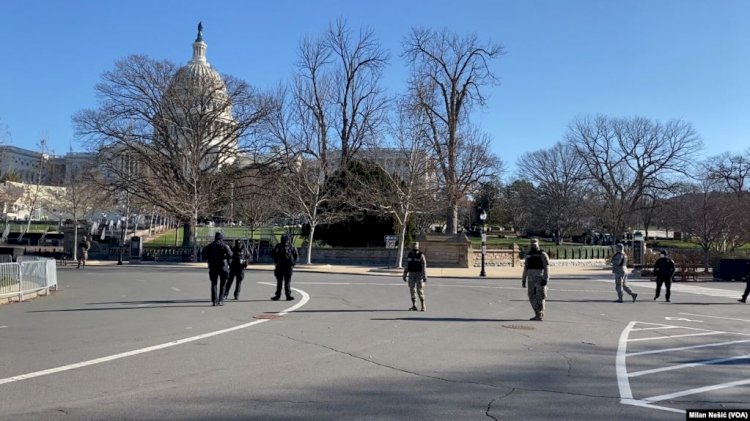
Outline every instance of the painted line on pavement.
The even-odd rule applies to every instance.
[[[685,396],[721,389],[750,384],[750,379],[746,380],[743,380],[714,385],[691,389],[674,393],[661,395],[643,399],[646,403],[658,402]]]
[[[750,356],[746,355],[740,355],[740,356],[702,361],[693,363],[689,363],[672,366],[646,370],[629,373],[628,374],[629,377],[635,377],[662,372],[694,367],[706,365],[719,364],[740,359],[750,359]]]
[[[673,335],[653,337],[644,338],[628,339],[628,342],[636,342],[658,340],[676,338],[684,337],[699,336],[718,334],[725,334],[730,332],[715,331],[710,332],[694,333],[689,334]]]
[[[729,345],[741,343],[745,343],[750,342],[750,340],[741,340],[737,341],[731,341],[718,343],[706,344],[690,346],[674,348],[662,349],[659,350],[645,351],[627,354],[628,357],[632,356],[654,354],[668,352],[685,350],[692,349]]]
[[[695,316],[705,317],[722,319],[740,321],[750,322],[750,320],[746,319],[732,318],[716,316],[688,313],[679,313],[679,314]]]
[[[90,360],[58,367],[0,379],[0,385],[62,372],[116,360],[167,348],[235,331],[263,323],[267,322],[271,319],[260,319],[255,321],[228,328],[165,343],[130,351]],[[310,296],[303,290],[291,288],[302,295],[302,299],[296,304],[280,312],[274,314],[281,316],[285,315],[303,306],[310,300]],[[259,282],[268,285],[274,285],[270,283]]]
[[[641,328],[635,328],[630,330],[633,331],[645,331],[654,330],[673,329],[678,329],[682,328],[687,329],[692,329],[684,327],[680,326],[676,326],[666,325],[661,327]]]

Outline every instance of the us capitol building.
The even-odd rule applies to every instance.
[[[38,184],[56,186],[63,186],[79,168],[92,164],[95,158],[95,154],[84,152],[69,152],[61,157],[8,145],[0,145],[0,178],[13,175],[21,182],[27,184]]]

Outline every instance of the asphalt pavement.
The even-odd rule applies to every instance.
[[[631,287],[640,294],[638,300],[617,305],[611,274],[600,268],[553,269],[545,322],[528,321],[533,314],[520,281],[520,268],[488,268],[484,279],[473,272],[430,274],[426,288],[428,311],[410,312],[409,292],[396,269],[300,265],[293,279],[295,301],[270,301],[275,287],[270,267],[256,266],[247,272],[240,299],[221,307],[211,307],[206,270],[203,265],[92,265],[83,270],[62,267],[58,273],[60,290],[47,297],[0,306],[0,420],[198,420],[365,419],[454,420],[458,419],[683,420],[687,409],[749,409],[750,307],[736,302],[745,283],[709,282],[674,283],[672,303],[652,300],[654,284],[646,279],[631,279]]]

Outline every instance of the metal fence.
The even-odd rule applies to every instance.
[[[57,282],[56,261],[53,259],[39,258],[35,260],[24,259],[20,262],[12,263],[0,263],[0,298],[5,298],[17,296],[19,301],[23,301],[26,294],[43,291],[47,295],[50,289],[57,289]]]

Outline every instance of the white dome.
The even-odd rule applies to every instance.
[[[193,43],[193,56],[190,62],[178,70],[170,83],[167,93],[167,97],[174,95],[185,98],[191,96],[198,97],[208,94],[212,95],[215,100],[223,102],[228,99],[228,95],[226,87],[223,80],[220,75],[207,61],[205,55],[207,44],[203,41],[202,34],[202,25],[199,24],[197,40]]]

